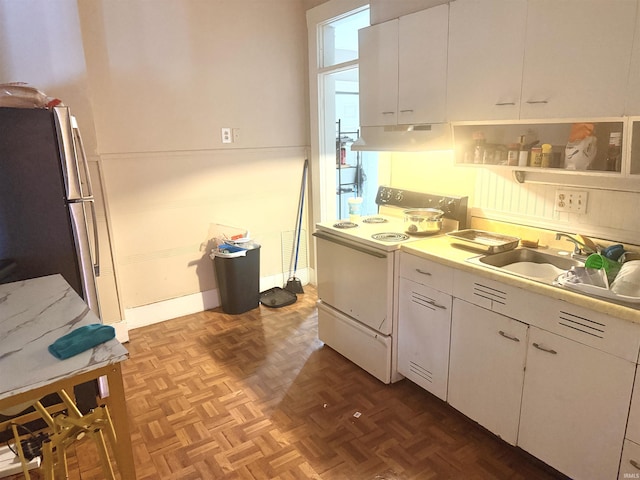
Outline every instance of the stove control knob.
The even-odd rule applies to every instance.
[[[395,198],[396,202],[400,202],[402,201],[404,197],[404,193],[401,191],[400,191],[396,193]]]
[[[456,205],[455,200],[451,199],[449,199],[443,208],[447,213],[453,213],[455,210]]]

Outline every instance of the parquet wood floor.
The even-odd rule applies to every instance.
[[[225,315],[219,308],[130,331],[130,359],[123,364],[124,378],[138,479],[251,479],[394,480],[423,479],[551,479],[563,477],[520,450],[510,446],[406,379],[393,385],[382,384],[317,339],[316,293],[310,285],[293,305],[276,309],[262,307],[241,315]],[[70,479],[98,480],[102,478],[96,453],[91,443],[81,441],[69,459]]]

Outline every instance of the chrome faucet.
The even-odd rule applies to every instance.
[[[555,239],[558,240],[562,239],[563,237],[574,244],[574,250],[572,254],[572,257],[580,256],[585,257],[593,253],[598,253],[594,249],[586,245],[580,241],[568,234],[560,233],[556,233]]]

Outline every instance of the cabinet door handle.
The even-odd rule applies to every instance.
[[[537,343],[533,343],[532,345],[536,348],[542,351],[552,354],[557,354],[557,350],[556,352],[555,350],[546,348]]]
[[[410,113],[414,111],[413,109],[403,109],[405,110],[400,110],[400,113]]]
[[[514,106],[516,105],[515,102],[499,102],[494,104],[497,106]]]
[[[630,459],[629,462],[633,467],[639,470],[640,470],[640,463],[632,459]]]
[[[393,111],[385,111],[381,113],[384,115],[390,115],[396,113]]]
[[[501,330],[498,333],[503,337],[510,340],[517,342],[521,341],[516,337],[508,334]]]
[[[426,302],[434,307],[441,309],[446,310],[446,306],[441,305],[432,300],[429,300]]]
[[[419,273],[424,275],[431,276],[433,275],[430,272],[424,271],[418,268],[414,269]]]
[[[525,103],[532,104],[546,104],[549,102],[546,100],[530,100]]]

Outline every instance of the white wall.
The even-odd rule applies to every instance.
[[[204,296],[216,288],[211,261],[201,249],[211,223],[218,222],[246,227],[261,245],[261,275],[278,284],[286,281],[304,158],[308,148],[308,113],[306,65],[306,30],[303,0],[169,0],[116,2],[109,0],[3,0],[0,4],[0,82],[27,81],[69,104],[77,116],[97,174],[102,176],[112,234],[115,265],[122,311],[127,315],[137,308],[186,296]],[[239,128],[239,139],[229,146],[221,143],[220,127]],[[306,258],[300,258],[299,268],[306,267]]]
[[[250,229],[251,234],[261,245],[261,277],[273,276],[280,284],[283,280],[283,266],[288,264],[282,241],[294,229],[302,168],[308,142],[305,65],[306,33],[302,0],[183,1],[125,2],[83,0],[79,2],[98,141],[112,221],[115,256],[125,312],[138,307],[216,289],[212,262],[201,246],[206,239],[210,223],[222,223]],[[239,138],[231,145],[221,144],[220,127],[239,128]]]
[[[94,186],[94,196],[96,200],[100,245],[100,256],[101,274],[97,280],[103,322],[114,323],[120,319],[120,311],[109,239],[105,206],[102,193],[101,174],[96,154],[96,135],[94,125],[93,110],[89,97],[89,88],[79,17],[75,0],[61,0],[53,2],[46,0],[3,0],[0,5],[0,82],[25,82],[40,89],[50,96],[59,98],[69,107],[78,120],[87,152]]]
[[[571,190],[583,190],[588,192],[587,210],[586,215],[554,211],[555,191],[561,189],[562,185],[554,185],[529,183],[519,184],[514,181],[510,173],[501,174],[494,171],[481,169],[477,177],[474,206],[480,210],[479,214],[484,217],[511,220],[530,225],[571,233],[578,233],[614,241],[640,245],[640,196],[638,192],[617,191],[589,188],[567,187]]]
[[[510,170],[504,170],[475,167],[454,166],[452,152],[430,152],[432,153],[391,154],[391,185],[398,188],[434,193],[469,196],[469,205],[475,216],[506,221],[569,233],[578,233],[608,240],[640,245],[640,211],[638,207],[640,194],[635,192],[607,190],[592,188],[564,187],[573,190],[584,190],[588,192],[587,214],[582,215],[554,211],[555,192],[563,185],[527,183],[520,184],[515,181]]]

